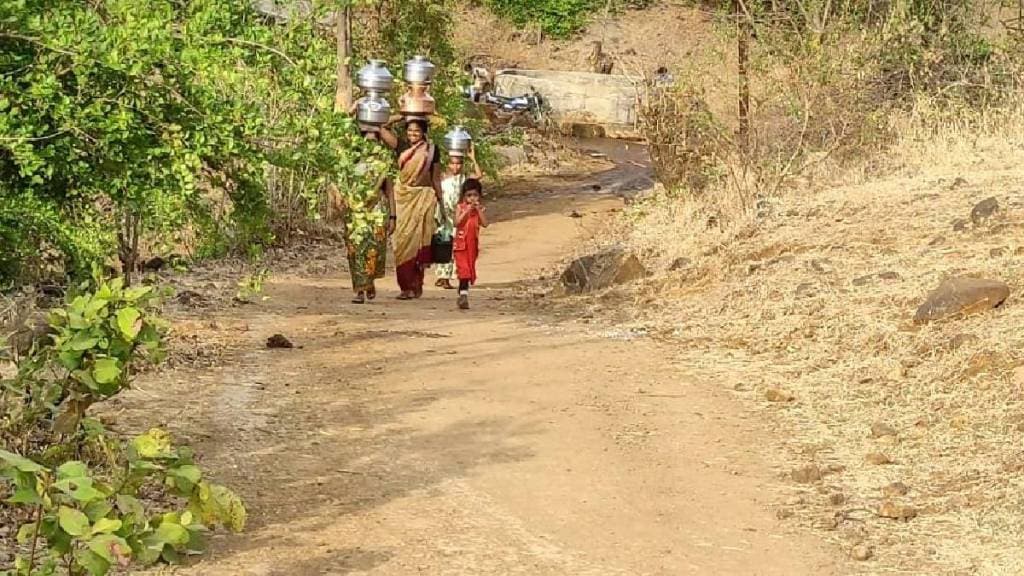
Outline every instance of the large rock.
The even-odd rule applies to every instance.
[[[579,258],[573,261],[562,274],[561,280],[567,291],[577,293],[603,289],[615,285],[631,282],[648,276],[648,272],[636,255],[619,248],[615,248]]]
[[[507,168],[520,166],[529,162],[529,156],[524,146],[495,146],[491,148],[497,162],[499,168]]]
[[[989,310],[999,306],[1009,297],[1010,289],[1005,283],[995,280],[960,277],[946,280],[936,289],[930,293],[918,309],[914,319],[915,323],[921,324],[956,316],[964,316]]]
[[[972,210],[970,218],[975,227],[979,227],[983,225],[992,218],[999,212],[1000,208],[998,201],[995,197],[990,197],[978,203]]]
[[[54,329],[50,326],[47,313],[40,311],[36,311],[16,320],[11,329],[6,329],[0,324],[0,343],[6,338],[6,343],[10,351],[16,355],[21,356],[29,354],[35,346],[44,344],[48,338],[55,333]]]

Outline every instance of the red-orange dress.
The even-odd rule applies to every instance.
[[[457,225],[453,248],[457,274],[459,281],[468,280],[472,285],[477,281],[476,263],[479,253],[480,216],[476,210],[472,210],[462,223]],[[465,211],[470,209],[467,203],[459,203],[460,211]]]

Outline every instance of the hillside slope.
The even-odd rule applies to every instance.
[[[1009,124],[993,139],[970,133],[915,139],[893,152],[892,160],[905,166],[898,173],[882,179],[804,192],[782,199],[768,218],[747,220],[725,230],[709,230],[699,203],[656,203],[636,209],[628,240],[654,268],[665,270],[638,292],[635,287],[607,294],[594,306],[608,311],[624,300],[638,304],[624,320],[634,329],[676,342],[679,362],[772,414],[789,442],[775,454],[780,473],[791,481],[793,497],[780,506],[780,514],[825,531],[849,549],[864,545],[875,555],[867,570],[873,573],[1018,575],[1024,563],[1022,510],[1024,502],[1020,472],[1024,465],[1024,271],[1024,132]],[[1001,308],[969,317],[919,326],[912,321],[917,307],[945,279],[959,276],[988,278],[1008,283],[1012,296]],[[905,522],[886,518],[886,503],[912,507],[917,516]],[[993,197],[1000,207],[991,218],[971,218],[974,207]]]

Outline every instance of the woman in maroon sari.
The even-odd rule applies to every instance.
[[[397,222],[393,236],[399,286],[401,291],[400,300],[407,300],[422,297],[425,272],[431,263],[431,241],[436,229],[435,213],[441,194],[440,151],[427,138],[428,123],[424,120],[410,119],[407,124],[408,143],[399,150],[399,177],[395,191]]]

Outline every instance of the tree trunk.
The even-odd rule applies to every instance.
[[[336,17],[337,65],[337,85],[335,107],[336,112],[345,112],[350,109],[353,99],[353,86],[350,65],[350,61],[352,53],[351,44],[351,27],[352,9],[349,4],[338,10]]]
[[[737,22],[738,81],[739,88],[738,93],[738,108],[739,124],[738,137],[741,150],[745,153],[749,151],[750,113],[749,49],[750,29],[750,22],[742,7],[742,0],[735,0],[735,10]]]
[[[130,209],[125,209],[122,219],[121,227],[118,233],[118,250],[122,268],[122,274],[125,286],[132,286],[135,271],[139,268],[139,239],[141,235],[141,217]]]

